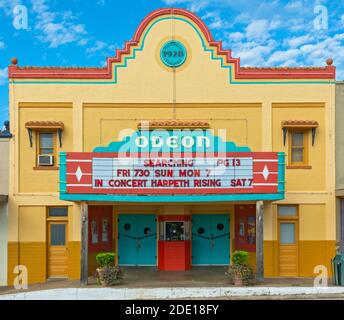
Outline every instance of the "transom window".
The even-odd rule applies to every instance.
[[[279,218],[292,217],[297,217],[298,213],[298,207],[294,205],[279,205],[278,208],[278,214]]]
[[[48,208],[48,216],[51,217],[68,217],[68,208],[66,207],[50,207],[52,208]]]

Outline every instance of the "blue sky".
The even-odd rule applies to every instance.
[[[322,0],[196,0],[96,0],[92,1],[78,0],[59,1],[55,0],[0,0],[0,125],[8,116],[8,91],[7,68],[12,57],[17,57],[21,66],[103,66],[107,56],[113,56],[116,48],[122,48],[125,40],[130,40],[142,19],[153,10],[163,7],[181,7],[193,11],[206,22],[216,40],[222,40],[224,48],[233,49],[233,57],[240,57],[242,66],[324,66],[327,58],[332,57],[337,68],[337,80],[344,80],[344,0]],[[24,5],[28,11],[28,29],[16,29],[13,25],[14,18],[13,7],[19,4]]]

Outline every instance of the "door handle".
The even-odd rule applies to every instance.
[[[137,248],[140,249],[140,239],[137,239]]]
[[[211,247],[214,248],[215,244],[214,238],[212,233],[210,239],[211,243]]]

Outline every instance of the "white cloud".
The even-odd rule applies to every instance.
[[[209,28],[215,30],[224,29],[229,27],[229,25],[228,21],[222,19],[219,12],[217,11],[210,11],[200,18],[205,21],[209,20],[208,24],[207,22]]]
[[[265,59],[265,56],[269,54],[271,50],[272,49],[265,46],[256,46],[256,47],[244,49],[244,50],[240,52],[240,51],[235,54],[236,57],[240,57],[242,66],[247,66],[262,65]]]
[[[255,39],[262,38],[260,39],[268,38],[269,36],[269,23],[267,20],[263,19],[259,20],[253,20],[246,28],[246,37],[249,39]]]
[[[107,44],[105,42],[101,41],[96,41],[93,47],[90,47],[86,49],[86,53],[90,55],[91,55],[104,49],[105,48]]]
[[[240,32],[234,32],[232,33],[228,33],[224,36],[227,38],[227,37],[232,41],[236,42],[240,41],[244,39],[244,34]]]
[[[13,15],[13,8],[17,5],[21,4],[21,1],[19,0],[0,0],[0,9],[2,9],[5,13],[6,16],[10,16]]]
[[[304,55],[305,61],[312,65],[324,65],[325,61],[328,57],[332,57],[334,60],[334,64],[340,68],[344,66],[344,33],[340,34],[337,34],[332,37],[328,37],[324,39],[320,39],[317,43],[310,44],[302,46],[300,49]]]
[[[296,61],[294,60],[300,53],[301,52],[297,49],[288,49],[290,50],[282,51],[275,51],[271,56],[267,62],[267,64],[274,65],[278,64],[282,64],[285,65],[286,63],[286,61]]]
[[[302,1],[298,0],[294,1],[292,1],[288,3],[285,7],[285,9],[289,11],[293,11],[301,9],[303,6],[303,5]]]
[[[286,21],[288,26],[288,30],[294,32],[300,31],[304,31],[305,29],[305,22],[303,18],[293,18]]]
[[[55,12],[51,11],[45,0],[31,0],[32,6],[32,10],[36,15],[36,22],[35,29],[39,40],[45,43],[48,43],[50,48],[56,48],[62,45],[75,42],[79,45],[85,45],[87,41],[85,39],[87,32],[84,25],[76,22],[76,19],[70,11],[64,12]]]
[[[314,39],[312,35],[307,34],[307,35],[300,36],[298,37],[289,38],[285,40],[284,39],[284,44],[289,46],[293,48],[299,47],[300,45],[304,45],[304,44],[313,40]]]
[[[162,2],[169,6],[176,6],[181,4],[185,4],[187,5],[187,9],[194,12],[198,12],[208,6],[210,2],[210,0],[162,0]]]
[[[5,85],[3,84],[7,83],[8,75],[8,68],[6,67],[2,69],[0,69],[0,86]]]
[[[270,56],[276,45],[275,41],[270,39],[266,41],[262,44],[254,41],[248,42],[238,42],[230,44],[224,41],[224,46],[232,49],[234,57],[240,58],[241,64],[243,66],[264,66],[269,56]]]
[[[95,41],[93,45],[93,46],[87,48],[86,50],[86,54],[89,56],[93,56],[97,54],[98,55],[102,57],[111,55],[114,56],[116,48],[116,46],[114,45],[109,45],[108,43],[101,41]]]

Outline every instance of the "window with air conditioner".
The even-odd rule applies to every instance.
[[[37,165],[40,167],[50,166],[54,166],[55,164],[55,153],[56,155],[55,148],[55,133],[51,132],[38,132],[37,155]]]

